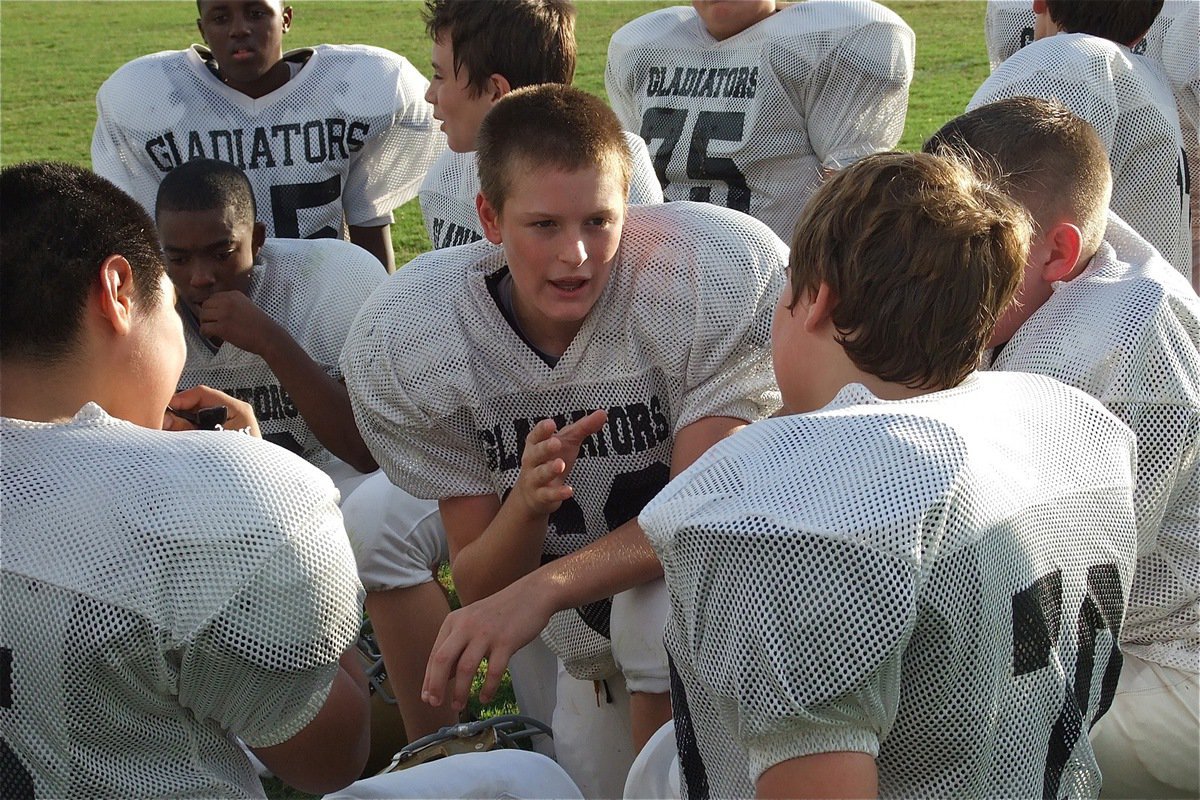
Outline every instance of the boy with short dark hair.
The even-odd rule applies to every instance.
[[[775,411],[777,398],[766,349],[771,309],[780,288],[785,247],[764,225],[742,214],[692,202],[626,208],[630,156],[622,127],[603,101],[568,87],[552,84],[513,91],[491,109],[480,128],[480,217],[489,241],[421,256],[372,297],[356,322],[342,363],[363,437],[391,479],[417,496],[438,497],[449,543],[456,588],[466,604],[443,624],[424,687],[429,703],[462,708],[481,657],[489,660],[481,700],[490,699],[511,655],[540,633],[562,661],[554,719],[556,754],[586,796],[619,796],[636,748],[669,716],[667,667],[660,637],[665,604],[657,563],[636,523],[636,514],[668,479],[730,430]]]
[[[627,130],[639,132],[654,151],[654,165],[667,199],[712,202],[756,216],[786,241],[802,208],[824,176],[868,154],[894,147],[902,134],[913,72],[914,35],[898,15],[878,3],[859,0],[785,3],[774,0],[693,0],[691,6],[660,9],[630,22],[614,34],[608,49],[605,83],[611,104]]]
[[[367,688],[351,647],[360,625],[360,589],[329,479],[291,454],[260,441],[250,406],[205,386],[175,394],[185,355],[184,336],[151,221],[139,204],[102,178],[72,165],[39,163],[0,170],[0,366],[5,376],[0,388],[0,514],[5,522],[0,587],[6,608],[0,626],[0,736],[6,797],[262,796],[262,784],[234,740],[241,737],[277,776],[306,792],[325,792],[346,785],[360,773],[369,747]],[[218,404],[228,406],[227,427],[249,431],[196,432],[172,414]]]
[[[432,49],[433,78],[426,95],[447,136],[449,148],[431,169],[419,191],[426,226],[435,249],[480,240],[484,235],[475,205],[479,190],[474,144],[481,120],[495,102],[513,89],[545,83],[571,84],[576,66],[575,7],[571,0],[426,0],[424,15]],[[626,138],[634,163],[629,199],[630,204],[655,204],[664,200],[644,141],[632,133]]]
[[[755,424],[714,447],[647,505],[639,520],[663,563],[672,606],[665,628],[684,796],[751,797],[984,796],[1085,796],[1098,790],[1100,774],[1077,721],[1102,714],[1108,698],[1090,687],[1120,660],[1115,641],[1133,570],[1135,539],[1132,499],[1134,444],[1130,432],[1090,397],[1041,376],[975,373],[995,321],[1018,285],[1030,234],[1029,220],[1016,204],[956,162],[920,153],[869,156],[827,180],[798,221],[789,264],[790,281],[773,316],[773,360],[787,415]]]
[[[1192,248],[1190,223],[1190,172],[1174,96],[1161,71],[1152,63],[1130,51],[1150,28],[1162,6],[1162,0],[1034,0],[1035,41],[1013,54],[986,79],[967,105],[968,111],[988,103],[1012,97],[1026,96],[1058,101],[1093,126],[1108,152],[1113,182],[1111,208],[1160,251],[1187,279],[1192,280]]]
[[[1132,429],[1138,440],[1136,503],[1142,537],[1135,578],[1121,639],[1124,661],[1119,682],[1105,681],[1105,691],[1116,693],[1111,712],[1092,731],[1107,797],[1188,797],[1200,791],[1195,754],[1200,746],[1200,653],[1195,636],[1200,619],[1200,528],[1200,472],[1195,455],[1200,451],[1200,298],[1143,239],[1106,210],[1111,185],[1104,148],[1092,128],[1060,105],[1027,98],[1014,98],[980,107],[949,122],[925,145],[928,149],[953,151],[976,159],[1016,199],[1032,213],[1036,231],[1017,304],[1005,311],[992,339],[991,369],[1045,374],[1091,394]]]
[[[394,268],[390,230],[393,209],[412,198],[429,167],[445,147],[423,95],[428,83],[406,59],[383,49],[362,45],[321,45],[284,52],[282,43],[292,24],[294,10],[279,0],[197,0],[197,27],[207,45],[153,54],[131,61],[109,78],[96,95],[98,118],[92,144],[92,166],[152,211],[158,184],[170,170],[196,157],[229,161],[248,172],[269,236],[280,238],[341,238],[347,229],[350,241],[371,252],[389,271]]]

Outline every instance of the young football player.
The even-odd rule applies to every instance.
[[[257,218],[254,195],[244,172],[227,162],[197,158],[166,174],[157,194],[156,217],[167,269],[179,296],[189,354],[179,383],[180,390],[205,383],[251,403],[266,439],[295,452],[330,475],[343,498],[346,529],[354,546],[364,537],[374,541],[381,526],[397,538],[445,540],[435,502],[415,499],[392,485],[378,469],[355,424],[338,361],[352,323],[364,301],[387,276],[380,264],[361,248],[339,240],[297,240],[265,238],[265,227]],[[426,653],[407,687],[392,676],[392,686],[412,740],[454,720],[425,722],[434,710],[418,700]],[[360,563],[360,579],[374,586],[376,566]],[[363,485],[377,475],[382,481],[374,487]],[[429,563],[423,564],[423,575],[431,575]]]
[[[185,356],[185,339],[150,218],[139,204],[102,178],[66,164],[24,164],[0,171],[0,283],[0,365],[5,377],[0,389],[0,513],[5,523],[0,585],[6,607],[0,627],[0,727],[5,797],[102,797],[263,796],[261,783],[234,739],[239,736],[276,775],[305,792],[331,791],[356,779],[368,754],[367,689],[350,647],[359,629],[361,590],[338,513],[334,486],[321,472],[277,447],[236,432],[161,431],[168,404],[181,412],[221,402],[230,411],[226,426],[258,434],[250,406],[204,386],[173,397]],[[191,426],[168,414],[172,428]]]
[[[445,147],[423,95],[428,83],[406,59],[383,49],[361,45],[324,45],[283,52],[283,40],[293,22],[293,9],[278,0],[197,0],[199,32],[207,45],[143,56],[125,65],[102,85],[97,95],[98,119],[92,142],[92,166],[152,211],[158,184],[171,169],[199,157],[233,162],[248,174],[269,236],[280,238],[341,238],[348,228],[349,239],[377,257],[390,271],[394,266],[390,229],[393,209],[412,198],[429,167]]]
[[[371,451],[392,480],[418,497],[439,497],[457,591],[466,604],[443,624],[424,685],[429,703],[462,708],[481,658],[489,659],[481,700],[489,700],[511,655],[540,633],[562,662],[553,719],[556,756],[587,797],[618,797],[635,750],[669,715],[667,668],[661,638],[665,599],[656,561],[635,521],[638,511],[672,476],[732,429],[777,409],[767,346],[771,310],[781,287],[786,248],[765,226],[745,215],[699,203],[627,207],[630,155],[621,125],[603,101],[564,85],[549,84],[510,92],[487,113],[479,132],[480,214],[488,241],[422,255],[371,297],[356,322],[341,360],[356,417]]]
[[[1106,215],[1111,184],[1104,148],[1092,128],[1062,106],[1028,98],[1014,98],[978,108],[946,124],[926,147],[976,153],[1000,168],[1003,187],[1032,213],[1036,231],[1018,300],[1002,317],[990,344],[996,348],[991,369],[1043,373],[1093,395],[1133,430],[1138,441],[1136,506],[1144,535],[1121,641],[1125,661],[1111,711],[1093,730],[1093,742],[1104,779],[1104,797],[1195,797],[1200,790],[1196,753],[1200,752],[1200,647],[1195,636],[1200,617],[1200,474],[1196,456],[1200,449],[1200,298],[1146,242],[1115,216]],[[1114,676],[1103,685],[1111,695]]]
[[[432,47],[433,78],[425,95],[441,123],[449,146],[429,172],[418,193],[425,222],[434,249],[481,240],[485,235],[475,206],[480,187],[474,149],[479,124],[489,108],[510,90],[545,83],[571,84],[576,66],[575,7],[571,0],[426,0],[424,16]],[[644,140],[632,133],[626,136],[633,160],[629,204],[662,203],[663,195]]]
[[[771,0],[694,0],[692,6],[661,9],[628,23],[613,35],[608,52],[605,82],[611,104],[627,130],[639,132],[652,149],[654,162],[666,199],[707,201],[748,213],[768,224],[782,239],[788,239],[799,213],[823,176],[866,155],[894,147],[902,134],[913,72],[914,34],[898,15],[876,3],[857,0],[786,3]]]
[[[1135,450],[1132,434],[1094,399],[1043,376],[974,372],[997,316],[1013,295],[1028,251],[1029,223],[1019,206],[954,161],[923,154],[881,154],[861,160],[821,186],[796,226],[789,265],[790,283],[775,312],[771,344],[786,416],[755,424],[713,448],[648,504],[639,521],[663,563],[672,606],[664,635],[671,659],[674,720],[685,797],[1087,796],[1099,789],[1100,776],[1080,721],[1101,714],[1109,698],[1094,686],[1120,664],[1116,638],[1133,571],[1136,538],[1132,491]]]
[[[1162,5],[1162,0],[1114,0],[1100,4],[1086,0],[1036,0],[1035,41],[1012,55],[981,85],[967,106],[967,110],[1008,97],[1027,96],[1060,101],[1095,128],[1109,153],[1113,182],[1112,209],[1156,247],[1165,258],[1190,280],[1192,273],[1189,172],[1174,96],[1159,70],[1150,62],[1131,53],[1129,47],[1143,38]]]

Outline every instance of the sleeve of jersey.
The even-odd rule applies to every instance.
[[[348,225],[382,224],[390,221],[394,209],[415,197],[428,170],[445,147],[445,139],[432,115],[432,106],[423,99],[428,82],[407,60],[400,59],[400,64],[388,70],[396,77],[392,91],[395,101],[392,122],[385,131],[366,142],[351,161],[343,194],[343,202]],[[365,80],[378,80],[378,76],[365,76]]]
[[[775,519],[731,519],[722,531],[719,523],[677,530],[664,556],[669,584],[686,587],[692,598],[683,613],[685,657],[691,658],[697,679],[734,717],[736,735],[746,750],[753,782],[768,768],[788,760],[824,752],[851,751],[878,757],[880,741],[888,734],[897,714],[903,651],[916,619],[917,568],[899,556],[819,530],[797,529]]]
[[[692,339],[686,362],[685,390],[676,424],[676,431],[706,416],[722,416],[752,421],[767,417],[779,408],[780,400],[771,362],[770,337],[774,308],[784,284],[787,248],[770,230],[757,221],[740,214],[736,216],[746,230],[726,233],[724,239],[691,246],[707,256],[694,269],[692,278],[696,283],[696,302],[692,312]]]
[[[787,46],[782,43],[771,46],[768,57],[783,86],[805,118],[809,141],[824,170],[841,169],[868,155],[894,148],[903,132],[914,65],[914,35],[909,27],[887,22],[871,22],[839,42],[814,74],[810,86],[797,86],[787,78]]]
[[[629,81],[633,73],[633,65],[629,63],[631,58],[636,58],[636,54],[621,40],[623,31],[619,31],[612,37],[608,48],[604,80],[609,103],[622,125],[626,130],[640,135],[641,127],[640,112]]]
[[[628,198],[629,205],[651,205],[663,203],[664,199],[662,188],[654,169],[646,142],[639,135],[627,130],[626,135],[631,157],[630,187]]]
[[[185,650],[180,667],[179,700],[200,719],[211,720],[242,738],[250,747],[268,747],[287,741],[309,724],[325,703],[342,654],[356,638],[361,619],[362,591],[331,483],[323,476],[292,471],[268,464],[281,479],[264,479],[264,490],[247,505],[260,506],[244,514],[262,527],[249,524],[245,535],[275,535],[281,540],[259,566],[200,631]],[[221,512],[236,518],[237,502]],[[262,496],[271,507],[268,513],[261,511]]]
[[[161,176],[146,164],[139,151],[130,142],[118,116],[111,108],[110,92],[119,91],[113,83],[119,76],[115,76],[101,87],[96,96],[97,118],[91,145],[92,171],[107,179],[138,201],[152,215]]]
[[[355,245],[336,241],[336,257],[339,263],[329,265],[329,269],[317,270],[317,279],[323,286],[323,295],[326,299],[320,303],[321,309],[315,309],[314,318],[322,323],[317,326],[320,338],[313,346],[321,355],[321,361],[334,367],[329,373],[335,380],[342,380],[340,357],[348,340],[350,328],[359,311],[367,300],[386,278],[387,274],[373,255]]]
[[[394,289],[406,271],[422,269],[416,261],[396,273],[368,300],[352,326],[341,359],[341,366],[357,425],[373,457],[392,482],[414,496],[426,499],[495,493],[487,467],[481,457],[469,409],[464,406],[447,411],[430,408],[430,399],[435,392],[454,392],[452,384],[462,366],[456,359],[463,347],[439,322],[441,314],[423,315],[413,312],[418,305]]]

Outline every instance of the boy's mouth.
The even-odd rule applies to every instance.
[[[561,292],[568,293],[576,293],[588,283],[588,280],[583,278],[570,278],[550,281],[551,285]]]

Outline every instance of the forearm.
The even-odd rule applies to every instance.
[[[589,545],[573,553],[555,560],[539,568],[524,579],[529,583],[531,592],[542,593],[549,597],[555,610],[579,607],[600,600],[661,577],[663,573],[661,564],[636,520],[633,519]]]
[[[509,500],[503,503],[481,535],[457,551],[451,542],[451,565],[456,589],[464,604],[487,597],[537,569],[540,565],[543,545],[548,525],[548,516],[533,514],[510,496]]]
[[[383,265],[389,274],[395,271],[395,260],[390,225],[370,227],[349,226],[349,238],[352,243],[366,250],[376,257]]]
[[[313,433],[325,448],[361,472],[372,472],[378,466],[366,446],[356,425],[346,389],[341,383],[330,376],[281,328],[274,326],[263,338],[260,353]]]

